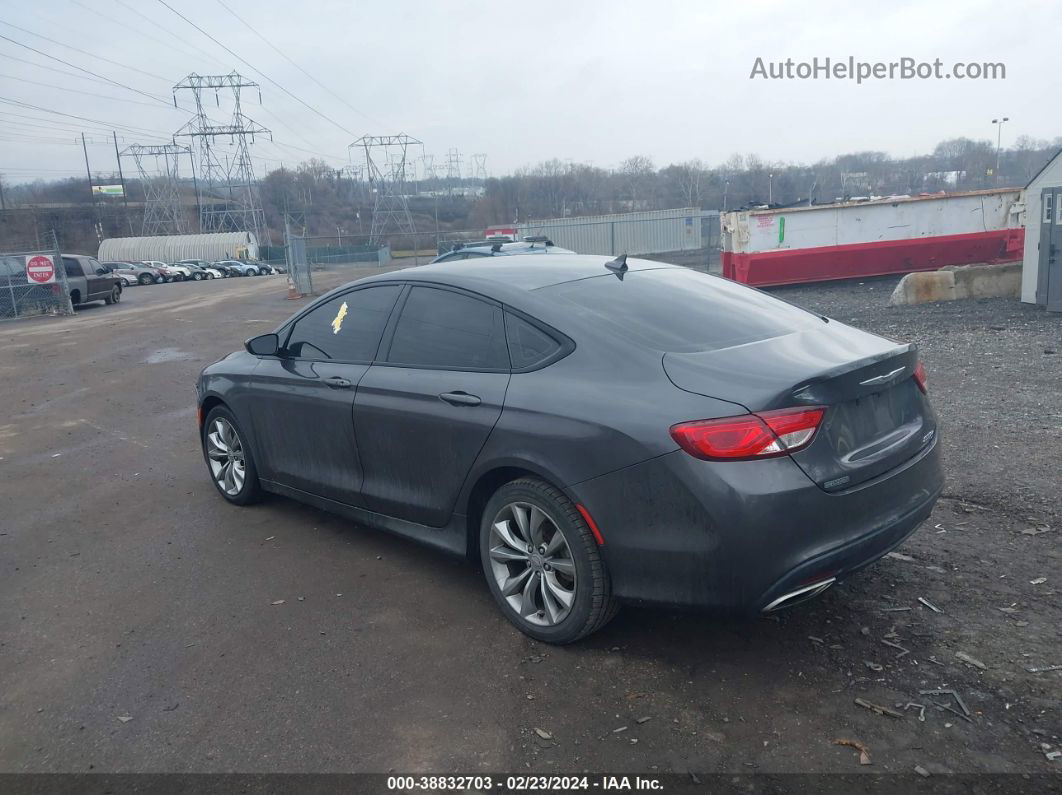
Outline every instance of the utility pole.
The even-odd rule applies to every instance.
[[[6,211],[6,206],[3,189],[3,182],[2,175],[0,175],[0,212]]]
[[[998,185],[1000,174],[1001,135],[1003,124],[1009,120],[1009,117],[1002,117],[997,119],[993,119],[992,123],[997,126],[997,145],[995,171],[995,177]]]
[[[112,130],[112,134],[118,167],[118,171],[123,193],[123,202],[126,219],[129,225],[130,231],[130,235],[133,236],[133,231],[132,220],[129,214],[128,198],[127,191],[121,164],[121,158],[117,141],[116,132]]]
[[[84,133],[82,133],[81,138],[83,146],[88,184],[93,208],[93,212],[96,217],[97,236],[102,240],[102,219],[99,212],[99,209],[92,183],[92,178],[87,151],[87,145]]]

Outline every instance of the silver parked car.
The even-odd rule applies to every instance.
[[[493,241],[489,240],[480,242],[458,243],[448,252],[441,254],[428,264],[497,256],[509,256],[521,254],[574,254],[575,252],[557,246],[545,236],[528,236],[517,242]]]
[[[216,263],[226,267],[242,276],[256,276],[261,273],[260,269],[255,265],[250,263],[237,260],[223,260]]]
[[[119,279],[124,288],[135,285],[146,285],[160,283],[164,281],[162,273],[156,269],[139,263],[119,262],[107,262],[102,264],[110,269]]]

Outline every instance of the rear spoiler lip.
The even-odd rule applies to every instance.
[[[839,323],[817,329],[806,329],[779,337],[725,349],[700,353],[664,353],[661,363],[668,378],[678,389],[735,404],[749,413],[803,405],[827,406],[887,389],[913,374],[918,358],[917,346],[910,343],[899,343]],[[805,369],[805,374],[791,373],[793,380],[786,381],[785,365],[796,368],[792,358],[784,357],[784,351],[774,351],[773,361],[764,361],[763,373],[751,371],[749,377],[743,379],[740,358],[757,356],[756,348],[762,345],[766,359],[770,359],[770,343],[774,342],[815,355],[815,340],[822,332],[827,339],[843,333],[851,355],[844,361],[834,363],[825,361],[823,369]],[[860,382],[896,369],[902,361],[901,371],[881,383],[864,385]],[[890,361],[897,363],[876,371],[873,366]],[[821,353],[822,358],[828,358],[831,352],[827,346]],[[705,390],[698,388],[703,378]],[[863,356],[857,348],[864,348]]]
[[[824,396],[822,395],[824,385],[834,383],[853,373],[859,373],[860,381],[853,385],[860,395],[868,395],[887,389],[904,378],[912,376],[918,361],[918,349],[914,343],[898,344],[890,350],[848,362],[825,371],[793,388],[788,394],[798,403],[820,404]],[[905,360],[901,367],[872,374],[860,372],[884,362],[896,362],[901,359]],[[881,376],[890,376],[880,381],[875,380]],[[861,378],[869,374],[871,378]]]

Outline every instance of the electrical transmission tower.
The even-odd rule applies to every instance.
[[[137,168],[138,178],[145,195],[145,201],[141,234],[145,236],[176,234],[186,234],[188,230],[182,210],[180,195],[180,158],[186,154],[191,162],[191,148],[175,144],[153,145],[132,144],[120,153],[120,157],[132,157]]]
[[[192,73],[174,87],[175,105],[177,90],[191,90],[195,101],[197,115],[173,135],[190,138],[196,144],[199,176],[198,184],[201,231],[205,233],[232,231],[251,231],[259,242],[264,242],[269,238],[250,153],[255,135],[269,135],[272,141],[271,131],[244,115],[241,108],[241,89],[252,88],[260,90],[258,84],[233,72],[227,75],[200,75]],[[210,91],[214,92],[217,106],[221,107],[220,92],[231,92],[233,108],[231,118],[226,122],[219,122],[209,118],[204,107],[204,96]]]
[[[487,180],[486,161],[487,155],[484,153],[478,153],[472,155],[474,163],[474,169],[473,178],[477,180]]]
[[[408,204],[406,184],[408,166],[407,159],[409,145],[422,145],[421,141],[404,134],[386,136],[364,136],[351,144],[349,148],[360,147],[364,150],[366,172],[370,186],[374,193],[374,202],[370,238],[374,242],[379,242],[382,236],[394,227],[398,233],[412,234],[416,232]]]
[[[400,153],[392,153],[389,157],[389,168],[392,175],[405,186],[407,192],[415,193],[416,187],[416,157],[405,158]]]
[[[422,166],[423,179],[426,181],[430,181],[437,178],[437,172],[434,163],[434,159],[433,155],[423,154],[420,159]]]
[[[452,197],[455,184],[461,179],[461,156],[457,148],[450,148],[447,154],[447,174],[448,192]]]

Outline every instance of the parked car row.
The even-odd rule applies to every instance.
[[[260,262],[247,262],[236,260],[225,260],[214,262],[197,259],[187,259],[174,263],[155,261],[128,262],[120,261],[105,262],[101,265],[119,279],[123,287],[156,284],[179,281],[199,281],[210,279],[265,275],[285,272],[285,268]]]

